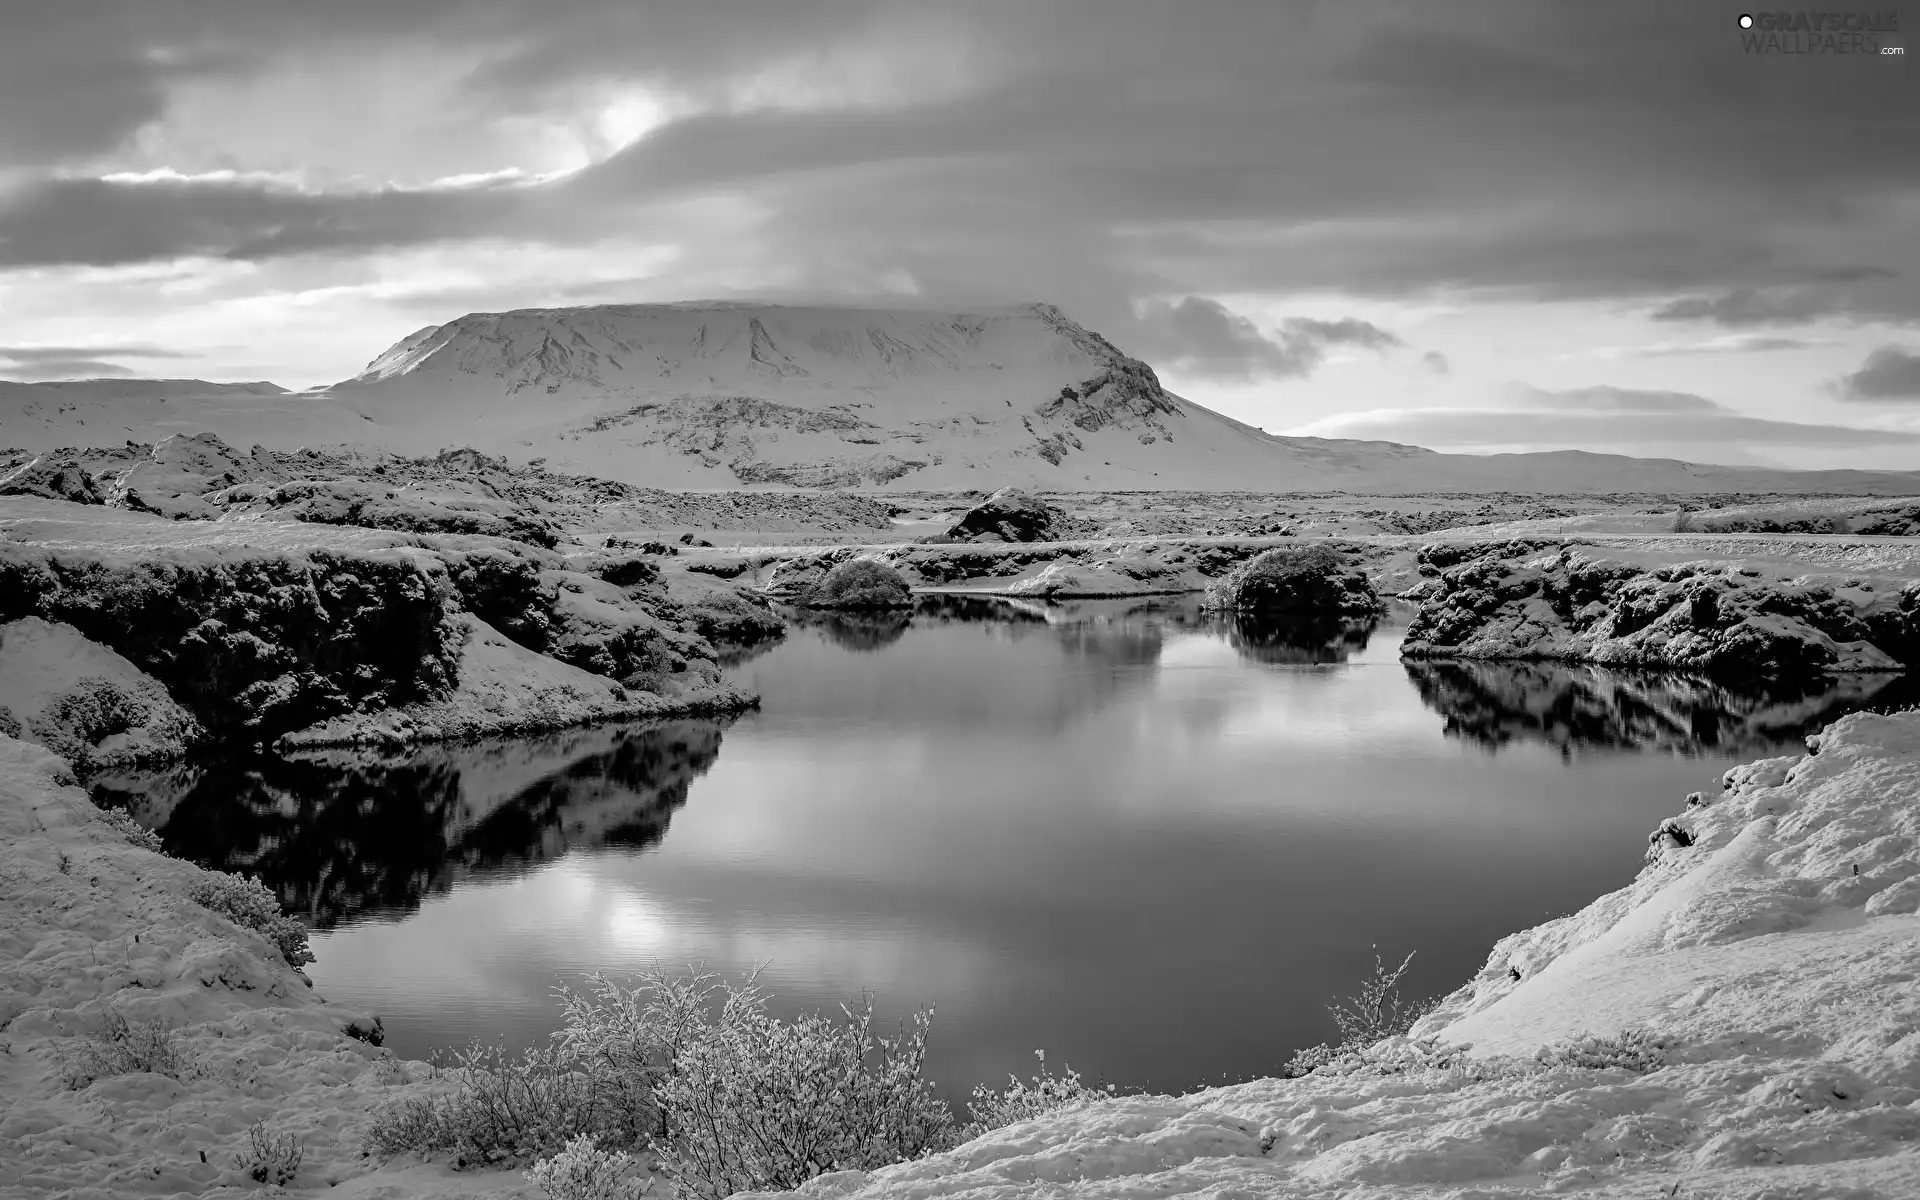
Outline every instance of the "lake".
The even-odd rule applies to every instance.
[[[1039,605],[936,595],[908,615],[814,619],[729,670],[764,696],[761,710],[732,721],[682,720],[388,753],[341,751],[285,759],[211,755],[167,769],[91,780],[98,801],[128,808],[183,858],[260,876],[313,925],[317,989],[383,1015],[391,1048],[411,1058],[478,1039],[528,1045],[556,1027],[552,985],[588,973],[700,962],[731,972],[759,966],[783,1013],[872,993],[888,1018],[938,1002],[928,1071],[950,1098],[1032,1067],[1035,1048],[1095,1079],[1162,1092],[1274,1073],[1295,1050],[1333,1035],[1324,1004],[1354,989],[1378,950],[1392,961],[1417,950],[1407,983],[1419,995],[1447,992],[1474,973],[1500,936],[1578,908],[1633,878],[1652,828],[1737,761],[1804,750],[1802,737],[1850,709],[1909,704],[1911,684],[1884,675],[1761,692],[1694,679],[1531,664],[1402,664],[1400,617],[1369,629],[1206,618],[1189,599]]]

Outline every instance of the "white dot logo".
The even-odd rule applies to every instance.
[[[1754,23],[1754,19],[1751,15],[1743,14],[1738,17],[1738,24],[1741,29],[1750,29]]]

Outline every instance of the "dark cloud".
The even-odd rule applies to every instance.
[[[0,346],[0,359],[29,364],[88,357],[109,358],[178,358],[187,356],[179,352],[158,346],[124,344],[120,345],[74,346]]]
[[[1847,398],[1859,400],[1920,400],[1920,354],[1893,346],[1883,346],[1870,353],[1860,369],[1841,379],[1840,394]]]
[[[1839,286],[1810,286],[1770,289],[1738,288],[1711,295],[1681,297],[1656,308],[1650,315],[1657,321],[1698,321],[1732,327],[1799,324],[1812,320],[1861,312],[1863,308],[1856,293]]]
[[[508,232],[540,205],[536,188],[498,185],[451,189],[386,189],[326,194],[250,177],[103,179],[55,178],[0,194],[0,267],[69,264],[110,265],[198,255],[239,259],[266,259],[300,252],[365,250],[461,239]]]
[[[1128,342],[1157,362],[1193,376],[1221,380],[1301,377],[1322,364],[1330,348],[1346,344],[1379,351],[1402,345],[1401,339],[1387,331],[1355,317],[1331,321],[1290,317],[1271,335],[1263,334],[1251,320],[1210,299],[1189,296],[1176,303],[1158,302],[1145,306]]]
[[[1390,297],[1436,288],[1492,289],[1526,299],[1635,298],[1667,320],[1758,326],[1824,318],[1920,320],[1920,117],[1910,69],[1854,60],[1749,58],[1725,11],[1642,0],[1595,8],[1572,0],[1496,0],[1467,7],[1257,0],[993,2],[961,6],[855,0],[730,0],[693,5],[565,0],[534,6],[499,0],[119,0],[62,0],[9,20],[0,58],[0,168],[75,162],[119,143],[160,112],[180,79],[268,70],[282,56],[324,46],[470,55],[466,87],[489,121],[525,114],[571,86],[619,79],[687,93],[715,108],[667,126],[577,177],[523,189],[297,191],[265,181],[116,183],[48,175],[0,197],[0,264],[119,263],[197,253],[258,260],[293,253],[340,253],[478,237],[559,242],[655,225],[651,205],[701,196],[747,197],[760,215],[742,239],[805,285],[843,293],[864,277],[905,269],[931,294],[1100,301],[1117,321],[1129,297],[1329,290]],[[885,87],[810,111],[726,108],[727,91],[778,70],[829,90],[860,82],[845,57],[862,55]],[[1232,344],[1223,361],[1274,366],[1276,353],[1212,329]],[[950,52],[956,85],[938,88],[917,64]]]
[[[0,378],[25,382],[129,376],[135,374],[133,370],[121,364],[103,360],[80,358],[54,359],[50,358],[15,364],[0,363]]]
[[[1445,355],[1437,351],[1429,351],[1422,355],[1422,364],[1435,374],[1449,374],[1451,370],[1450,362]]]
[[[122,344],[118,345],[72,346],[45,345],[23,346],[0,346],[0,377],[28,381],[134,375],[136,371],[115,359],[166,359],[188,357],[182,353],[151,345]]]
[[[1778,447],[1848,449],[1920,446],[1920,432],[1772,420],[1747,416],[1705,397],[1686,393],[1596,387],[1566,391],[1529,390],[1517,402],[1498,407],[1466,408],[1386,409],[1325,419],[1297,432],[1321,436],[1388,440],[1449,449],[1485,450],[1517,447],[1611,449],[1633,452],[1659,446],[1704,461],[1724,461],[1729,451],[1751,447]]]

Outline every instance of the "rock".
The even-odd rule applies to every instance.
[[[751,566],[749,560],[738,558],[722,558],[688,563],[686,569],[691,572],[710,575],[725,579],[733,579],[748,571]]]
[[[910,609],[914,604],[909,583],[895,568],[876,558],[861,557],[846,560],[831,568],[815,583],[802,589],[794,598],[794,603],[805,608],[849,609]]]
[[[0,477],[0,496],[15,495],[30,495],[82,504],[99,505],[105,503],[105,497],[98,485],[79,460],[75,450],[65,449],[41,454]]]
[[[1478,547],[1464,556],[1457,548],[1430,548],[1421,553],[1422,569],[1438,581],[1407,630],[1402,653],[1409,658],[1550,659],[1693,670],[1732,676],[1776,678],[1822,672],[1897,670],[1920,642],[1914,587],[1886,594],[1835,586],[1815,579],[1770,577],[1735,564],[1700,562],[1653,567],[1607,559],[1584,550],[1517,542]]]
[[[627,587],[654,582],[659,578],[659,569],[643,557],[625,557],[609,560],[596,567],[598,577],[617,586]]]
[[[1004,488],[994,493],[985,501],[966,512],[943,536],[943,540],[1021,542],[1054,541],[1083,535],[1086,531],[1066,516],[1063,511],[1024,491],[1014,488]]]
[[[543,515],[494,496],[462,494],[468,490],[446,485],[430,489],[409,485],[397,487],[361,480],[302,479],[279,484],[251,484],[215,491],[206,498],[209,504],[228,513],[260,513],[313,523],[347,525],[421,533],[471,534],[503,538],[552,549],[559,542],[559,528]]]
[[[1380,612],[1384,607],[1366,574],[1352,566],[1344,555],[1330,547],[1309,545],[1271,549],[1236,568],[1208,588],[1203,606],[1210,610],[1278,614],[1362,615]]]
[[[156,443],[145,460],[138,462],[121,474],[106,498],[109,505],[158,514],[177,519],[212,519],[221,515],[221,509],[206,498],[207,494],[252,479],[256,473],[255,464],[211,433],[190,435],[174,434]]]

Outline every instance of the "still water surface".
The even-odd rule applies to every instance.
[[[1803,735],[1850,708],[1898,703],[1909,685],[1880,677],[1785,693],[1739,693],[1694,680],[1531,665],[1401,664],[1396,623],[1362,631],[1204,619],[1189,602],[1101,602],[1046,608],[978,599],[929,598],[909,617],[817,621],[732,670],[764,695],[762,711],[731,721],[681,721],[378,755],[344,752],[292,759],[223,759],[94,781],[96,797],[129,807],[182,856],[262,877],[315,925],[313,980],[322,994],[380,1012],[395,1051],[413,1057],[478,1038],[528,1045],[554,1029],[556,980],[697,961],[730,971],[759,966],[784,1011],[837,1003],[866,989],[889,1016],[938,1001],[930,1072],[949,1096],[1031,1066],[1035,1047],[1093,1077],[1161,1091],[1273,1072],[1295,1050],[1332,1034],[1322,1005],[1360,980],[1376,944],[1390,959],[1418,950],[1408,981],[1419,994],[1444,992],[1473,974],[1499,936],[1578,907],[1633,877],[1649,830],[1735,761],[1800,750]]]

